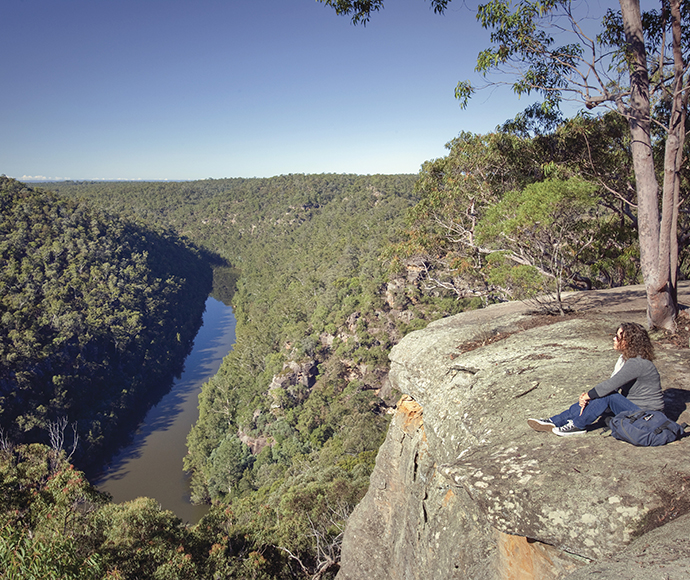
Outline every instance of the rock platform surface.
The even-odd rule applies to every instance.
[[[586,434],[563,438],[529,429],[527,417],[549,417],[574,403],[578,395],[609,376],[617,358],[611,338],[622,321],[646,322],[644,288],[638,287],[572,294],[574,314],[565,317],[534,315],[528,303],[503,304],[442,319],[406,336],[391,352],[390,381],[404,394],[379,453],[368,493],[352,515],[345,534],[339,579],[425,579],[528,580],[655,577],[655,566],[669,578],[690,578],[688,544],[679,527],[690,507],[690,437],[658,448],[639,448],[613,439],[599,422]],[[690,349],[671,344],[661,335],[653,335],[667,410],[670,417],[690,423]],[[681,304],[690,304],[690,284],[685,283],[678,294]]]

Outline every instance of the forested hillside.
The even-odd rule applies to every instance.
[[[238,432],[249,438],[271,437],[272,445],[264,452],[273,451],[285,467],[295,454],[304,455],[344,428],[336,413],[361,413],[363,421],[377,424],[374,437],[362,436],[373,450],[385,426],[385,411],[370,408],[382,404],[374,394],[387,367],[386,354],[396,336],[406,332],[409,318],[388,316],[386,271],[380,255],[388,240],[394,237],[408,208],[414,203],[413,176],[298,176],[256,180],[219,180],[179,184],[57,184],[56,189],[78,195],[91,195],[119,211],[126,209],[170,224],[224,257],[241,272],[233,303],[238,321],[236,346],[218,375],[204,391],[201,418],[190,439],[190,467],[194,467],[197,493],[199,499],[229,494],[244,473],[243,469],[230,469],[214,455],[214,468],[209,462],[211,452],[225,440],[220,452],[227,454],[227,446],[239,445]],[[346,409],[330,408],[329,401],[342,393],[318,394],[335,387],[339,392],[351,383]],[[298,369],[300,385],[278,379],[268,393],[275,375],[289,376],[288,362]],[[447,306],[458,309],[452,299]],[[313,408],[320,399],[318,414]],[[233,481],[225,472],[236,474]]]
[[[75,456],[82,464],[99,460],[104,445],[115,446],[117,426],[130,428],[178,370],[197,329],[211,281],[211,269],[198,251],[169,232],[111,216],[90,208],[86,203],[61,199],[54,194],[2,177],[0,183],[0,421],[3,436],[13,441],[48,441],[48,434],[66,437],[69,446],[75,430],[80,442]]]
[[[274,567],[294,555],[309,571],[335,565],[343,521],[368,487],[368,476],[388,423],[387,409],[397,401],[394,393],[386,392],[387,353],[396,340],[416,325],[460,310],[471,302],[450,297],[430,300],[415,290],[409,296],[405,285],[390,284],[382,254],[402,227],[405,213],[415,203],[414,176],[291,175],[268,179],[139,184],[60,183],[52,186],[63,195],[88,198],[112,211],[126,212],[173,227],[224,258],[240,272],[233,303],[237,319],[237,342],[218,373],[204,388],[200,400],[200,417],[189,438],[190,453],[185,464],[192,472],[195,499],[216,502],[219,508],[206,519],[223,530],[228,524],[225,505],[233,505],[233,531],[246,547],[228,565],[228,571],[239,569],[253,550],[270,551],[266,566]],[[319,553],[314,542],[314,533],[321,534]],[[265,513],[267,518],[256,519],[257,510]]]
[[[192,471],[194,499],[213,503],[210,513],[193,529],[185,529],[144,501],[120,507],[97,507],[84,526],[99,526],[102,543],[73,555],[73,561],[120,569],[121,577],[328,578],[337,571],[342,533],[347,517],[367,488],[376,452],[386,431],[388,412],[398,399],[386,381],[388,351],[404,334],[438,317],[506,299],[529,299],[544,312],[563,313],[569,305],[561,299],[563,289],[621,286],[640,281],[637,223],[628,127],[613,115],[600,118],[581,116],[550,130],[514,125],[488,135],[461,134],[448,145],[448,156],[426,162],[418,176],[291,175],[265,179],[231,179],[178,183],[60,183],[49,186],[60,194],[182,234],[203,248],[215,267],[214,291],[232,297],[237,320],[237,342],[218,373],[202,388],[199,419],[189,436],[185,467]],[[131,539],[113,531],[125,518],[136,520],[152,549],[138,555],[139,575],[124,562],[132,560]],[[689,214],[680,213],[679,236],[681,277],[688,275]],[[4,455],[10,472],[48,452],[20,449]],[[28,528],[16,523],[8,545],[26,545]],[[555,292],[559,300],[542,300],[543,292]],[[47,458],[48,471],[57,460]]]
[[[238,321],[236,346],[217,376],[203,389],[200,419],[190,437],[189,466],[193,471],[197,499],[214,499],[216,506],[192,536],[182,528],[172,531],[170,516],[155,513],[145,501],[115,510],[83,491],[96,510],[69,530],[67,545],[54,536],[42,510],[58,510],[63,495],[52,496],[52,509],[30,502],[23,507],[7,504],[8,513],[25,510],[40,514],[32,523],[13,515],[5,535],[7,546],[47,552],[64,550],[63,574],[71,562],[82,562],[80,570],[117,566],[124,578],[160,576],[168,559],[186,564],[169,577],[287,577],[337,567],[340,534],[348,514],[368,487],[368,474],[387,425],[386,410],[396,396],[381,389],[387,366],[386,354],[392,343],[410,328],[412,312],[404,313],[404,304],[412,304],[402,288],[389,288],[381,252],[398,231],[408,208],[415,202],[414,176],[287,176],[263,180],[226,180],[164,184],[55,184],[52,188],[65,196],[88,199],[94,205],[184,233],[237,268],[240,275],[233,301]],[[19,490],[41,489],[44,498],[51,497],[46,481],[58,480],[59,461],[40,449],[8,448],[3,456],[7,476]],[[100,530],[93,538],[114,537],[124,518],[136,518],[142,537],[161,537],[158,546],[135,558],[123,536],[117,544],[75,541],[86,528]],[[463,307],[455,299],[431,308],[417,295],[417,317],[440,316]],[[227,291],[236,270],[216,267],[215,288]],[[38,474],[36,483],[28,483],[23,475],[29,470]],[[27,532],[43,538],[41,546],[26,539]],[[195,552],[194,561],[183,559]]]
[[[631,158],[631,139],[625,119],[613,113],[598,117],[584,114],[550,129],[539,124],[507,123],[503,130],[485,135],[462,133],[448,144],[448,156],[426,162],[422,167],[416,189],[421,199],[410,213],[404,233],[387,254],[402,269],[413,264],[420,272],[419,283],[426,292],[448,291],[459,297],[481,296],[485,302],[528,297],[571,289],[604,288],[641,282],[634,175]],[[690,213],[681,210],[677,225],[680,277],[690,275]],[[684,163],[682,170],[681,204],[687,190],[688,168]],[[655,148],[663,151],[664,139],[655,140]],[[563,305],[556,304],[550,309],[559,310]]]

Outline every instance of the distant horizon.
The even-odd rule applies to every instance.
[[[382,172],[372,173],[338,172],[295,172],[293,173],[284,173],[267,176],[241,176],[211,177],[192,179],[176,179],[160,178],[156,179],[140,178],[51,178],[35,176],[29,176],[17,177],[6,175],[6,177],[25,183],[50,183],[73,182],[102,182],[106,183],[129,182],[166,182],[175,183],[199,181],[227,180],[234,179],[269,179],[277,177],[295,175],[354,175],[362,177],[380,175],[384,176],[401,175],[417,175],[417,173],[402,172],[396,173],[386,173]]]
[[[375,15],[367,26],[354,26],[328,6],[309,0],[262,0],[258,2],[194,2],[190,0],[94,2],[83,0],[8,2],[2,13],[8,25],[0,37],[0,75],[22,90],[4,90],[0,96],[0,120],[3,130],[0,171],[21,181],[196,181],[218,175],[259,177],[292,174],[417,174],[424,162],[446,155],[445,145],[463,131],[486,133],[527,107],[533,99],[520,99],[506,86],[477,95],[464,111],[453,95],[457,82],[469,78],[481,83],[474,69],[478,52],[488,44],[489,34],[475,21],[476,12],[458,2],[440,16],[423,0],[397,0]]]
[[[374,15],[367,26],[354,26],[328,6],[311,0],[264,0],[253,2],[170,0],[99,2],[84,0],[27,0],[3,5],[3,16],[8,24],[0,37],[0,77],[21,89],[0,92],[1,172],[26,182],[93,181],[191,181],[213,179],[215,175],[249,178],[295,174],[416,175],[425,163],[448,155],[447,144],[464,132],[486,135],[539,100],[537,94],[519,97],[512,91],[510,75],[485,78],[475,70],[478,54],[491,44],[490,35],[476,20],[477,10],[463,2],[452,2],[441,16],[425,0],[396,0]],[[480,89],[463,110],[455,96],[457,82],[469,80]],[[597,23],[612,0],[592,0],[580,8],[590,22]],[[564,117],[569,117],[584,106],[582,102],[564,103]]]

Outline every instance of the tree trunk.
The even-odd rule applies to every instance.
[[[641,257],[641,266],[647,294],[647,313],[648,323],[651,328],[674,329],[677,306],[675,298],[675,274],[671,276],[672,251],[677,252],[677,245],[671,242],[671,237],[678,235],[672,230],[674,210],[678,208],[673,202],[673,189],[670,200],[664,195],[661,220],[659,214],[658,203],[659,189],[654,166],[650,127],[651,122],[650,87],[639,0],[619,0],[626,38],[631,56],[630,70],[631,94],[627,114],[632,138],[632,153],[636,184],[638,208],[638,229]],[[673,136],[667,135],[667,149]]]
[[[664,184],[664,204],[668,202],[671,206],[671,220],[669,241],[671,245],[670,260],[670,281],[677,304],[678,246],[677,226],[680,203],[680,175],[683,159],[688,90],[681,46],[682,38],[680,5],[679,0],[669,0],[673,43],[674,81],[671,96],[672,107],[669,125],[669,137],[666,142]]]

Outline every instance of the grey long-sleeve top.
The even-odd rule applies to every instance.
[[[659,374],[654,364],[650,361],[641,357],[636,357],[627,360],[620,369],[608,379],[598,384],[588,392],[589,397],[593,399],[600,398],[619,390],[629,400],[644,410],[663,410],[664,406]]]

